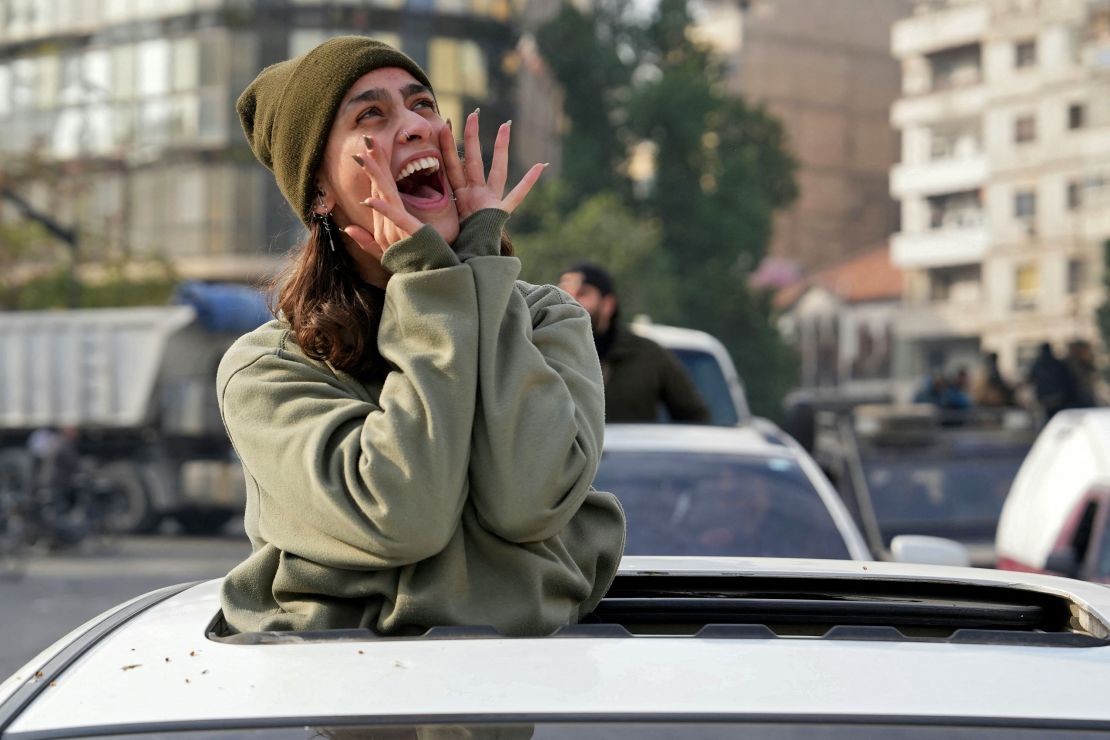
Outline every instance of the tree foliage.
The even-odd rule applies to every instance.
[[[514,245],[523,262],[522,278],[535,283],[556,283],[561,273],[576,262],[587,261],[606,266],[616,278],[623,311],[630,317],[643,312],[659,320],[676,320],[675,283],[671,270],[659,269],[659,261],[666,258],[661,252],[660,228],[656,221],[637,216],[613,192],[603,192],[585,200],[565,216],[549,205],[562,199],[559,183],[531,195],[525,206],[532,213],[539,213],[542,222],[535,231],[514,237]]]
[[[567,4],[537,35],[539,46],[564,89],[568,127],[565,135],[563,185],[549,188],[516,224],[523,259],[563,265],[582,253],[613,269],[624,306],[648,311],[654,318],[705,330],[719,337],[731,351],[749,390],[751,406],[759,413],[778,417],[782,396],[794,383],[797,362],[772,325],[769,296],[751,292],[746,278],[766,253],[775,213],[796,198],[794,167],[781,124],[762,109],[726,93],[721,59],[691,37],[692,21],[685,0],[661,0],[649,22],[639,24],[623,2],[600,2],[587,14]],[[628,165],[633,151],[651,152],[651,177],[634,182]],[[649,295],[635,292],[646,285]]]

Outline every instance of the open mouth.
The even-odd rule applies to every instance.
[[[403,201],[409,206],[420,209],[429,209],[438,207],[447,201],[446,184],[439,159],[431,156],[416,158],[407,164],[397,176],[397,187]]]

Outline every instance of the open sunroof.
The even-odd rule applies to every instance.
[[[705,638],[778,638],[817,637],[831,639],[940,641],[1068,647],[1110,646],[1110,628],[1083,605],[1056,594],[1016,587],[880,578],[840,578],[733,575],[620,574],[597,609],[580,623],[562,628],[551,637],[640,637],[666,635]],[[416,637],[380,637],[368,629],[294,633],[270,632],[230,634],[219,615],[208,630],[210,639],[242,644],[385,639],[469,639],[502,637],[494,628],[482,626],[435,627]]]

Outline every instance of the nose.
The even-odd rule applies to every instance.
[[[423,116],[413,111],[408,111],[407,115],[402,118],[401,124],[398,130],[398,137],[400,142],[407,143],[419,140],[428,140],[431,138],[432,130],[430,121]]]

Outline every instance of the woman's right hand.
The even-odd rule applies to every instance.
[[[371,183],[371,195],[362,204],[372,210],[372,230],[356,225],[346,226],[343,231],[365,251],[380,261],[386,250],[395,243],[410,236],[424,225],[406,210],[387,163],[381,161],[380,148],[374,147],[372,137],[363,137],[367,147],[364,152],[354,157],[366,173]]]

